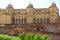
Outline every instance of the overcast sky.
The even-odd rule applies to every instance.
[[[29,3],[33,4],[34,8],[48,8],[53,2],[56,3],[57,6],[60,11],[60,0],[0,0],[0,8],[6,8],[9,3],[12,4],[15,9],[19,9],[26,8],[27,7]]]

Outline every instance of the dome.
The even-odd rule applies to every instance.
[[[9,3],[7,7],[14,7]]]
[[[53,2],[50,7],[56,7],[56,4]]]
[[[28,8],[33,8],[33,5],[30,3],[28,6]]]
[[[52,3],[52,6],[56,6],[56,4],[54,3]]]

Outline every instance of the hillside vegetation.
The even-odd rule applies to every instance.
[[[12,36],[5,34],[0,34],[0,40],[50,40],[50,39],[47,35],[43,35],[41,36],[38,32],[36,35],[29,33],[21,33],[17,36]]]

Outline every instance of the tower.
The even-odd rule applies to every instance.
[[[2,24],[2,8],[0,8],[0,24]]]
[[[27,6],[26,11],[29,12],[33,12],[34,8],[32,4],[31,3]]]
[[[7,4],[9,5],[6,7],[7,14],[8,13],[12,14],[14,10],[12,5],[11,4]]]
[[[50,18],[51,22],[55,22],[53,23],[57,22],[59,14],[59,10],[56,5],[55,3],[52,3],[50,7],[49,6],[50,12],[50,16],[51,20]]]
[[[15,21],[14,17],[13,13],[14,15],[14,10],[13,6],[9,3],[7,7],[6,6],[6,11],[9,15],[10,13],[12,24],[14,24],[14,19]]]
[[[32,4],[31,3],[27,6],[26,10],[27,14],[26,13],[27,17],[27,21],[28,23],[32,23],[33,22],[33,18],[34,8]]]
[[[51,13],[52,11],[55,12],[59,13],[59,10],[54,2],[53,2],[50,7],[49,6]]]

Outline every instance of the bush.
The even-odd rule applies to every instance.
[[[40,38],[43,40],[50,40],[50,38],[46,35],[44,35]]]
[[[26,33],[21,33],[17,36],[20,38],[23,40],[24,40],[25,34]]]
[[[41,36],[38,32],[36,35],[29,33],[25,34],[27,33],[20,33],[18,36],[18,37],[6,35],[7,34],[0,34],[0,40],[50,40],[50,39],[47,35],[43,35]]]
[[[4,34],[0,34],[0,40],[22,40],[18,37],[11,36]]]
[[[22,39],[20,40],[50,40],[50,38],[46,35],[39,36],[41,35],[38,33],[35,35],[30,33],[24,34],[26,33],[21,33],[21,35],[20,33],[18,37]]]
[[[39,33],[37,33],[34,38],[34,40],[40,40],[41,37]]]

